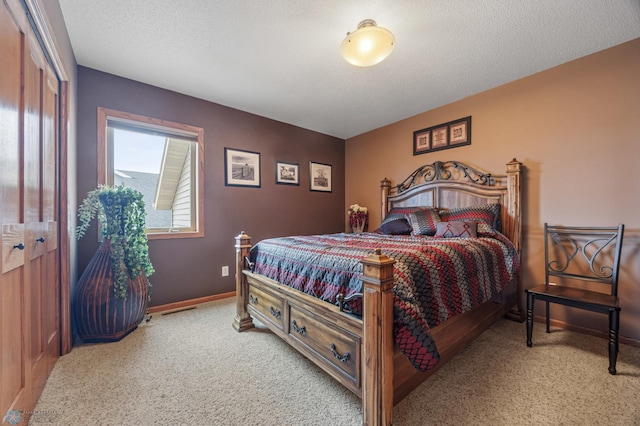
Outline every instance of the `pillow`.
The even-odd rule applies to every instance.
[[[466,221],[462,222],[438,222],[436,228],[435,238],[477,238],[477,234],[476,230],[477,226],[477,222],[473,221]]]
[[[486,204],[443,210],[439,212],[441,222],[456,222],[473,221],[477,222],[477,232],[493,234],[497,231],[501,231],[501,220],[500,218],[501,204]]]
[[[405,218],[401,217],[396,219],[383,222],[378,229],[382,234],[389,235],[411,235],[412,228],[409,224]]]
[[[405,219],[409,222],[409,214],[420,210],[426,207],[403,207],[401,208],[392,208],[387,214],[383,220],[381,225],[393,220],[400,219]]]
[[[436,224],[441,221],[438,211],[434,208],[427,208],[409,214],[409,222],[411,225],[413,235],[424,235],[433,236],[436,232]]]
[[[418,207],[395,207],[390,210],[385,217],[385,221],[389,216],[394,216],[398,217],[398,216],[407,218],[408,221],[408,214],[416,212],[422,210],[432,208],[430,207],[422,207],[416,206]]]

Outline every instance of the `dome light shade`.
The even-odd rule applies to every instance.
[[[386,58],[393,50],[395,46],[395,37],[389,30],[377,26],[375,21],[368,19],[360,22],[356,31],[348,33],[341,46],[341,52],[344,59],[353,65],[361,67],[367,67],[377,64]]]

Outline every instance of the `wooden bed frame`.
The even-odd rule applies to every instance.
[[[243,232],[236,237],[236,316],[232,326],[240,332],[254,327],[252,316],[258,320],[325,371],[362,398],[363,404],[363,425],[390,425],[393,405],[401,400],[502,316],[520,321],[524,319],[520,298],[522,291],[519,278],[504,292],[502,301],[490,301],[464,314],[452,318],[431,329],[441,357],[435,368],[424,372],[417,371],[393,343],[393,260],[378,251],[363,260],[363,318],[357,318],[342,311],[337,307],[248,270],[245,261],[251,247],[250,237]],[[463,163],[453,161],[433,163],[419,168],[401,183],[393,187],[386,177],[381,183],[381,203],[382,219],[392,207],[423,206],[450,208],[481,204],[500,203],[502,212],[502,232],[514,243],[519,255],[521,248],[521,163],[514,159],[507,164],[506,175],[496,176],[482,172]]]

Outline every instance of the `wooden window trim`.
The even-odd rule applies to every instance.
[[[197,207],[195,211],[196,216],[195,220],[196,230],[180,232],[151,232],[147,234],[149,240],[160,239],[191,238],[204,237],[204,128],[179,123],[106,108],[98,107],[97,116],[97,181],[99,185],[108,183],[107,150],[107,122],[109,118],[128,120],[154,126],[176,130],[178,133],[185,132],[196,135],[198,155],[196,165],[197,169],[195,190],[197,195]]]

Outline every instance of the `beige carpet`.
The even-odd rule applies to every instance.
[[[361,425],[361,401],[268,331],[260,329],[237,334],[231,327],[235,309],[233,299],[201,304],[195,309],[168,315],[155,314],[151,322],[140,327],[120,342],[80,346],[57,362],[33,415],[32,424],[45,423],[59,425]],[[502,319],[464,351],[394,408],[395,425],[640,425],[640,348],[621,345],[617,376],[608,375],[606,340],[565,331],[545,334],[543,325],[536,323],[533,349],[525,346],[525,325]]]

